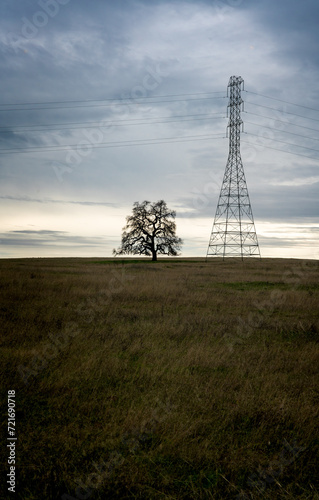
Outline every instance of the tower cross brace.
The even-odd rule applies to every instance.
[[[227,97],[229,94],[229,102],[228,106],[229,114],[229,121],[228,125],[229,137],[229,153],[218,202],[213,226],[209,242],[206,259],[213,256],[226,257],[239,257],[243,260],[244,257],[260,257],[260,251],[246,182],[240,150],[240,134],[242,125],[241,110],[243,103],[241,95],[241,91],[243,87],[244,81],[241,77],[232,76],[229,81],[227,92]]]

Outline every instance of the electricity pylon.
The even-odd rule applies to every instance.
[[[260,257],[260,252],[254,222],[247,186],[240,151],[240,134],[242,125],[241,114],[241,110],[243,103],[241,96],[241,92],[244,81],[241,77],[232,76],[229,81],[227,92],[228,97],[228,88],[230,92],[228,108],[229,108],[229,121],[228,125],[229,133],[229,154],[217,207],[212,231],[208,247],[206,259],[211,256],[234,257],[241,257],[241,259],[251,256]]]

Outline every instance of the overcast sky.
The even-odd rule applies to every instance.
[[[318,32],[319,4],[317,0],[218,0],[197,1],[70,0],[2,0],[0,6],[0,158],[1,186],[0,257],[109,256],[120,243],[122,229],[135,201],[164,199],[177,213],[177,234],[184,239],[183,256],[205,256],[228,154],[227,125],[227,85],[231,75],[241,76],[245,82],[241,152],[262,256],[308,258],[319,258],[319,134],[319,61]]]

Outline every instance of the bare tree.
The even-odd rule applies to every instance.
[[[164,254],[174,256],[178,255],[182,244],[182,240],[176,236],[176,225],[174,221],[177,212],[168,209],[165,201],[161,200],[155,203],[145,201],[141,203],[135,202],[133,206],[133,214],[126,218],[126,225],[123,229],[121,246],[118,250],[114,249],[112,254],[117,255],[130,254],[152,256],[153,261],[157,261],[157,254]]]

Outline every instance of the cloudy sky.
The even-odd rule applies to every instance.
[[[0,6],[0,166],[1,184],[0,257],[109,256],[120,243],[122,229],[135,201],[164,199],[177,213],[177,234],[184,239],[183,256],[205,256],[228,154],[227,125],[227,87],[230,75],[242,76],[245,82],[241,152],[262,256],[269,257],[319,258],[319,134],[319,67],[318,32],[319,4],[317,0],[193,0],[175,1],[153,0],[2,0]]]

